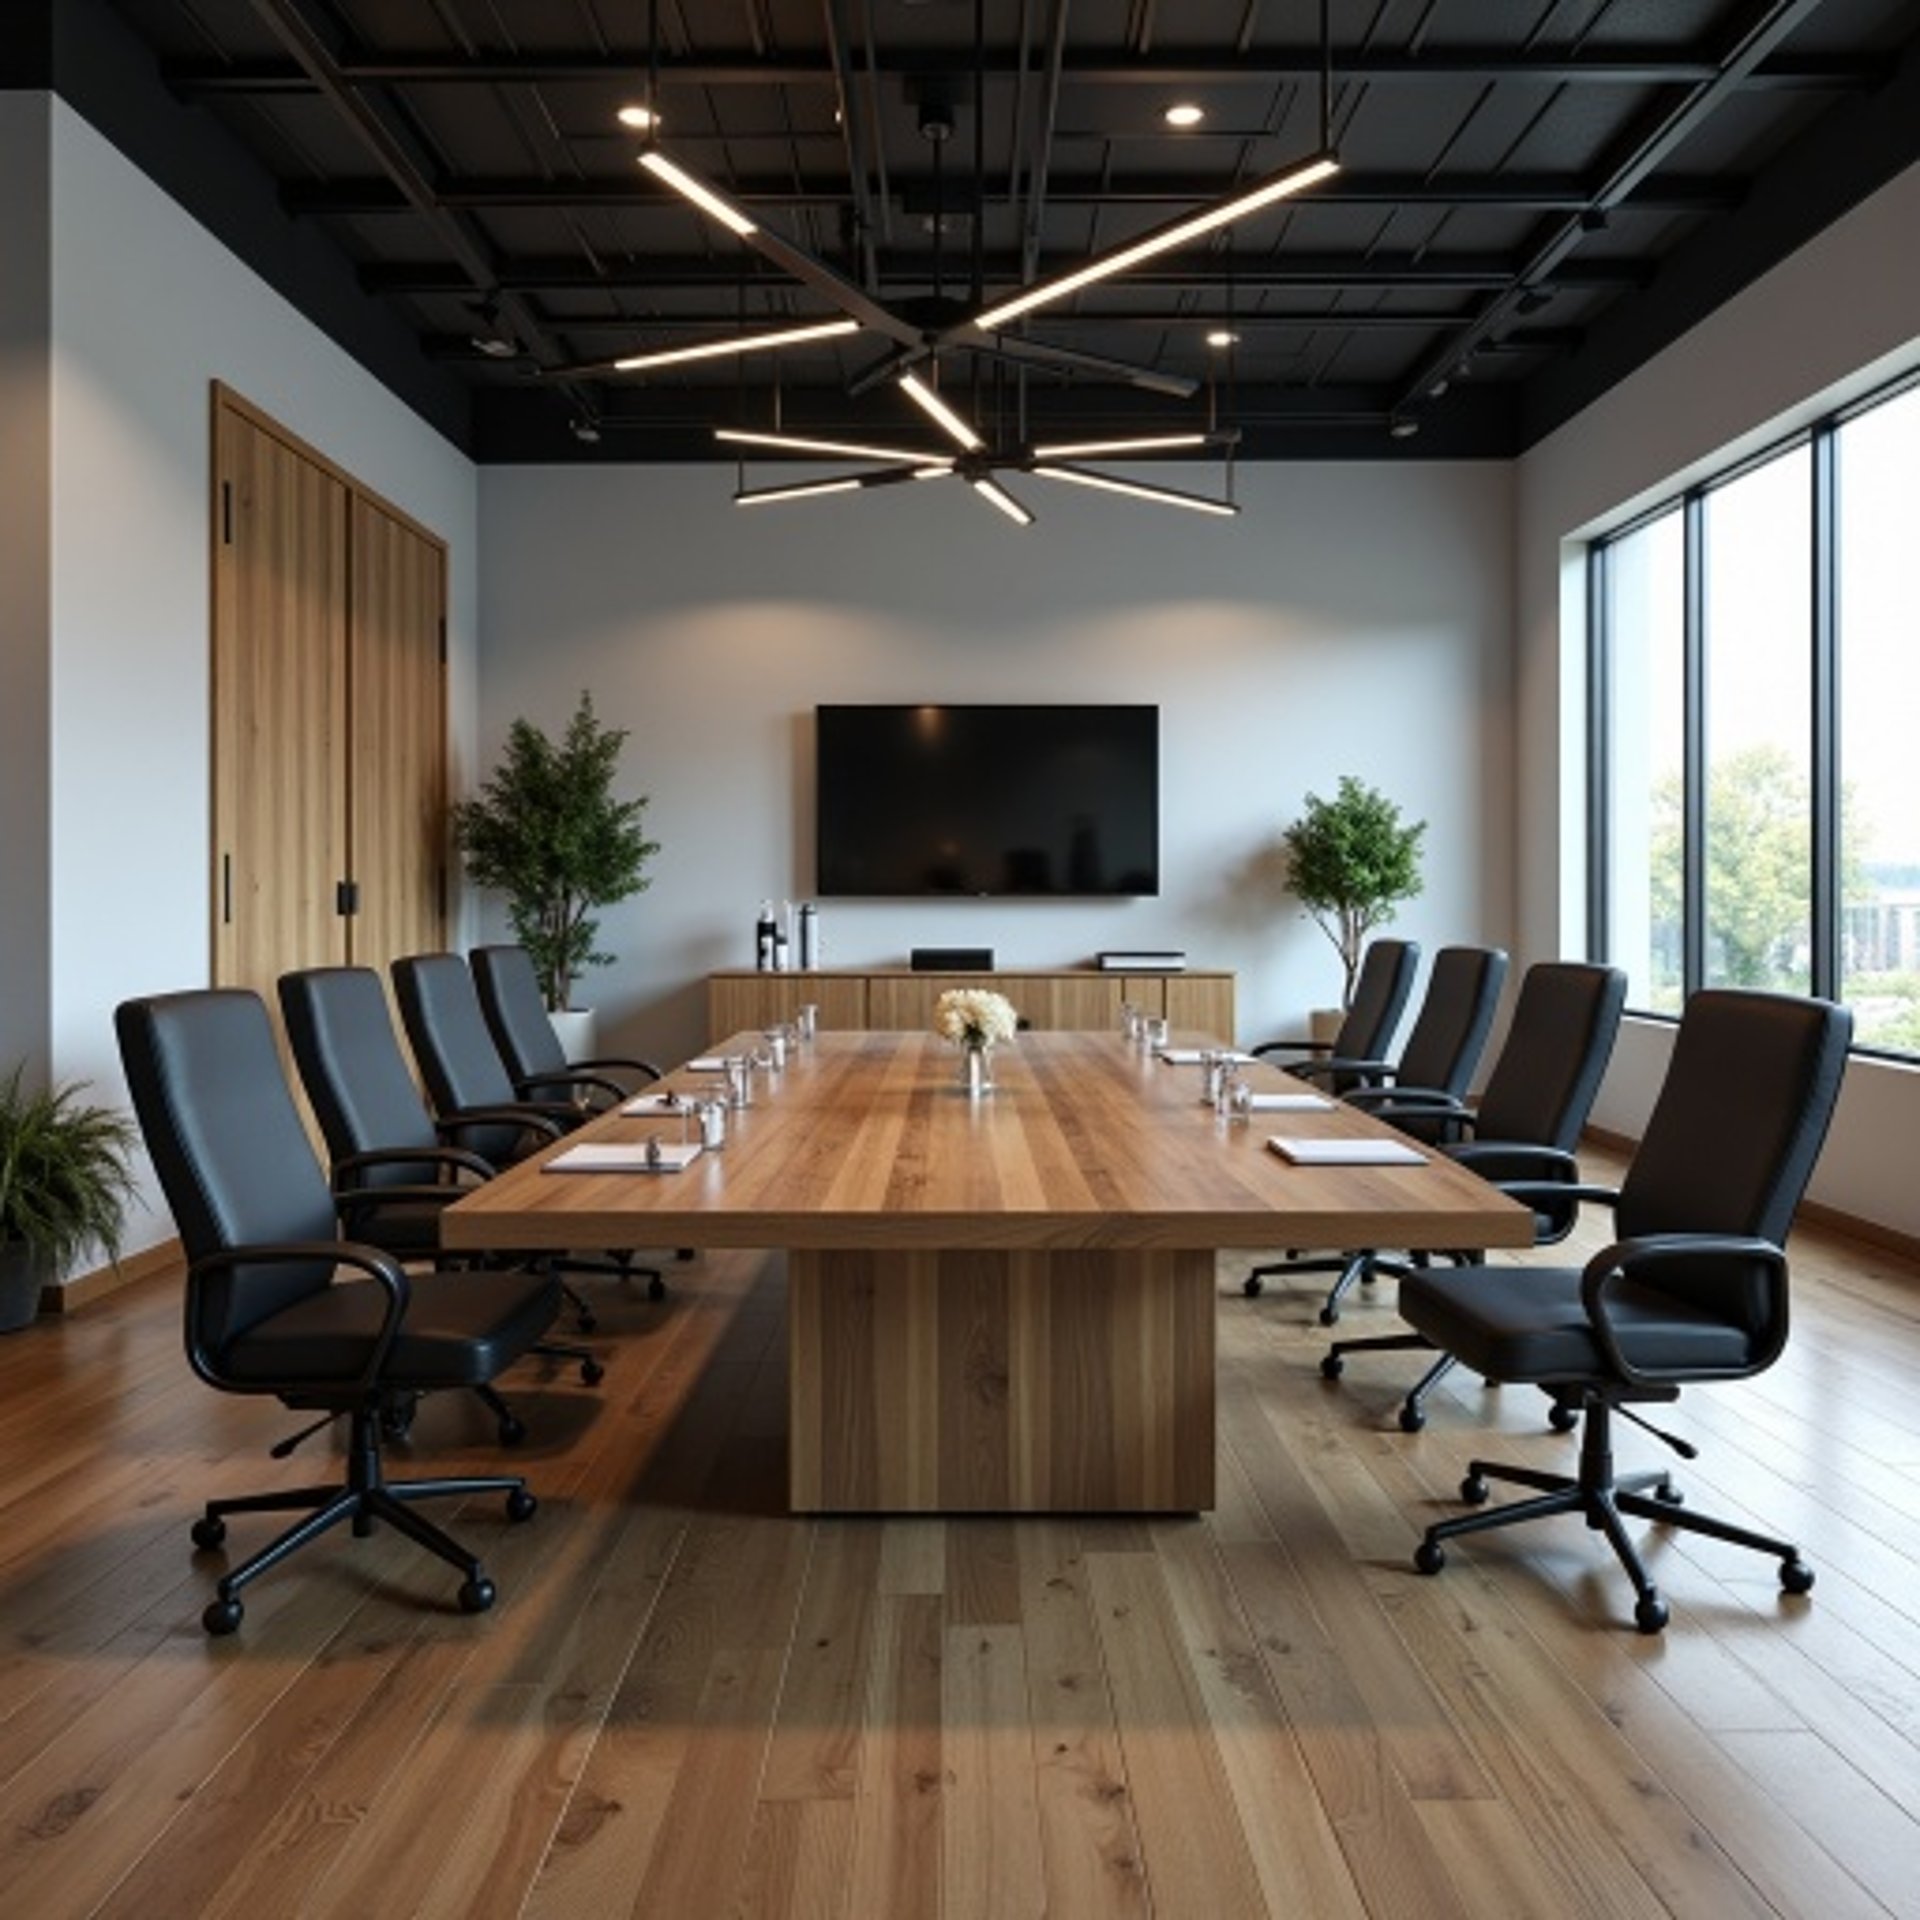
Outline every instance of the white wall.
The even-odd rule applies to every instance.
[[[1426,889],[1398,925],[1430,946],[1511,933],[1510,476],[1503,464],[1352,464],[1242,468],[1243,517],[1234,524],[1029,482],[1040,525],[1022,534],[955,487],[929,485],[744,512],[730,506],[731,468],[492,468],[481,473],[481,749],[490,763],[515,715],[557,729],[585,687],[605,720],[629,727],[630,789],[650,793],[649,830],[663,844],[650,891],[604,915],[604,937],[619,963],[587,982],[608,1041],[678,1054],[704,1043],[704,974],[751,962],[755,903],[811,890],[811,709],[822,701],[1152,701],[1162,708],[1162,895],[1132,902],[826,902],[823,917],[828,964],[902,964],[913,945],[991,945],[1002,962],[1060,966],[1124,944],[1186,947],[1194,964],[1236,969],[1243,1038],[1297,1031],[1305,1008],[1338,996],[1334,954],[1279,888],[1275,844],[1308,790],[1329,792],[1343,771],[1373,779],[1429,826]]]
[[[1576,539],[1920,361],[1920,167],[1903,174],[1542,443],[1519,462],[1516,525],[1520,939],[1529,958],[1581,949],[1580,915],[1585,868],[1580,703],[1583,646],[1580,551]],[[1856,1060],[1812,1191],[1818,1200],[1909,1234],[1920,1234],[1920,1184],[1913,1179],[1911,1142],[1920,1132],[1920,1070]],[[1596,1111],[1598,1124],[1638,1134],[1670,1051],[1670,1027],[1629,1022]]]
[[[92,1080],[99,1098],[123,1097],[111,1026],[112,1008],[125,996],[206,983],[209,976],[209,381],[222,379],[450,542],[451,717],[456,781],[471,767],[475,720],[475,482],[473,465],[268,288],[67,106],[52,103],[52,773],[51,1054],[57,1076]],[[159,1205],[132,1220],[131,1246],[159,1241],[169,1229]]]

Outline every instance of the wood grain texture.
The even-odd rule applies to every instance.
[[[328,1540],[258,1582],[238,1637],[209,1643],[197,1623],[221,1558],[192,1552],[186,1528],[204,1498],[325,1477],[326,1435],[279,1463],[265,1449],[299,1423],[274,1403],[212,1394],[181,1359],[177,1271],[0,1341],[0,1865],[7,1911],[40,1919],[307,1914],[954,1916],[1042,1911],[1065,1920],[1299,1920],[1330,1916],[1878,1916],[1915,1911],[1910,1862],[1920,1855],[1920,1272],[1817,1230],[1794,1236],[1794,1338],[1766,1376],[1688,1393],[1664,1417],[1702,1448],[1682,1464],[1637,1430],[1619,1434],[1623,1469],[1672,1463],[1693,1504],[1802,1535],[1820,1582],[1806,1598],[1782,1597],[1764,1560],[1635,1521],[1675,1612],[1660,1641],[1632,1630],[1629,1591],[1604,1543],[1570,1518],[1464,1543],[1438,1580],[1409,1569],[1420,1526],[1448,1511],[1470,1455],[1565,1464],[1578,1442],[1547,1430],[1538,1394],[1450,1377],[1416,1437],[1393,1422],[1420,1355],[1355,1357],[1338,1386],[1318,1377],[1326,1338],[1299,1301],[1242,1299],[1243,1257],[1218,1261],[1219,1507],[1202,1519],[794,1518],[782,1509],[786,1281],[778,1258],[721,1252],[682,1266],[667,1304],[611,1289],[598,1298],[610,1371],[600,1390],[535,1360],[501,1383],[531,1430],[513,1459],[542,1500],[533,1523],[511,1528],[491,1499],[436,1513],[483,1555],[502,1592],[491,1614],[460,1615],[450,1573],[389,1532]],[[393,1472],[499,1470],[491,1420],[465,1393],[425,1400]],[[1385,1299],[1354,1302],[1354,1331],[1393,1325]],[[1565,1250],[1578,1263],[1607,1236],[1597,1213]],[[1617,1179],[1618,1161],[1586,1157],[1587,1178]],[[235,1552],[265,1534],[236,1522]]]
[[[1290,1167],[1263,1145],[1279,1115],[1231,1128],[1200,1103],[1198,1069],[1169,1066],[1109,1034],[1029,1034],[995,1051],[996,1093],[971,1101],[959,1087],[956,1053],[926,1033],[825,1034],[778,1075],[758,1078],[754,1107],[737,1115],[726,1147],[676,1176],[542,1174],[543,1155],[507,1173],[446,1213],[442,1234],[449,1245],[479,1248],[654,1245],[920,1249],[1215,1249],[1228,1247],[1525,1245],[1531,1232],[1527,1213],[1442,1156],[1418,1167]],[[1346,1108],[1284,1117],[1284,1131],[1312,1135],[1385,1135],[1379,1124]],[[655,1123],[609,1115],[575,1138],[638,1139]],[[1279,1089],[1293,1084],[1273,1068],[1252,1067],[1255,1084]]]
[[[1207,1509],[1214,1499],[1213,1257],[1204,1253],[967,1252],[796,1252],[788,1257],[791,1373],[790,1498],[796,1512],[1156,1512]]]

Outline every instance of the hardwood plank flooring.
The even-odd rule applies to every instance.
[[[716,1253],[678,1269],[668,1302],[602,1293],[610,1372],[597,1391],[537,1362],[504,1384],[533,1431],[517,1455],[543,1505],[524,1528],[478,1499],[446,1518],[485,1555],[502,1595],[491,1616],[461,1617],[448,1571],[390,1533],[325,1540],[255,1586],[239,1636],[208,1642],[197,1622],[218,1564],[186,1539],[202,1499],[328,1476],[324,1437],[277,1464],[265,1449],[296,1423],[272,1406],[211,1394],[179,1358],[177,1276],[160,1275],[0,1345],[0,1905],[36,1920],[89,1916],[818,1916],[825,1920],[1660,1915],[1920,1915],[1920,1275],[1882,1251],[1811,1229],[1796,1239],[1794,1340],[1762,1380],[1688,1394],[1665,1417],[1702,1449],[1675,1470],[1694,1503],[1798,1536],[1819,1572],[1811,1597],[1781,1597],[1769,1563],[1715,1543],[1643,1529],[1674,1620],[1659,1640],[1632,1631],[1627,1585],[1602,1541],[1566,1520],[1459,1544],[1438,1580],[1411,1573],[1410,1548],[1476,1453],[1558,1466],[1573,1455],[1531,1391],[1451,1376],[1417,1437],[1393,1424],[1421,1356],[1359,1356],[1329,1385],[1311,1283],[1241,1299],[1242,1258],[1219,1264],[1219,1506],[1204,1518],[791,1518],[785,1511],[785,1314],[778,1260]],[[485,1470],[499,1458],[484,1411],[458,1394],[426,1404],[392,1471]],[[1343,1331],[1392,1327],[1390,1287],[1352,1305]],[[1626,1430],[1622,1469],[1669,1461],[1657,1440]]]

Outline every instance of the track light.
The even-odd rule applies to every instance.
[[[980,450],[985,444],[980,435],[927,385],[910,371],[900,375],[899,384],[903,391],[963,449],[970,452]]]
[[[1418,421],[1401,415],[1390,420],[1387,431],[1391,437],[1398,440],[1406,440],[1418,435],[1420,429]]]
[[[758,231],[757,224],[749,215],[656,150],[650,150],[639,157],[640,165],[739,236],[745,237]]]
[[[621,125],[637,131],[651,131],[660,125],[660,117],[649,105],[629,104],[618,109],[616,118]]]
[[[569,422],[569,429],[576,440],[583,444],[598,444],[603,436],[599,426],[592,416],[577,416]]]
[[[1032,287],[1012,299],[983,311],[971,322],[975,329],[992,333],[1013,318],[1068,295],[1223,226],[1312,185],[1338,171],[1340,162],[1328,151],[1286,169],[1243,194],[1155,230],[1139,240],[1102,255],[1071,272]]]
[[[1240,510],[1234,503],[1071,467],[1038,465],[1030,470],[1037,476],[1064,481],[1089,488],[1222,517],[1236,517]]]
[[[519,341],[501,321],[499,300],[489,295],[472,307],[476,319],[469,335],[469,343],[476,351],[489,358],[502,359],[515,357],[520,352]]]
[[[663,366],[781,347],[858,332],[858,322],[846,318],[755,334],[742,335],[617,359],[611,363],[612,369],[623,372],[644,371]]]

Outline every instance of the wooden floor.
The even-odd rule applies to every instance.
[[[208,1642],[197,1621],[219,1561],[192,1553],[186,1529],[205,1496],[314,1479],[324,1440],[277,1465],[264,1452],[292,1419],[191,1380],[166,1277],[0,1343],[0,1911],[13,1916],[545,1915],[1121,1916],[1550,1915],[1920,1914],[1920,1278],[1886,1256],[1809,1233],[1796,1242],[1796,1330],[1786,1359],[1758,1382],[1688,1394],[1671,1418],[1703,1451],[1680,1475],[1694,1504],[1775,1524],[1801,1538],[1819,1573],[1812,1597],[1782,1599],[1769,1562],[1679,1536],[1649,1541],[1675,1616],[1663,1639],[1631,1630],[1626,1583],[1598,1537],[1565,1520],[1459,1547],[1437,1580],[1408,1570],[1418,1525],[1444,1512],[1470,1452],[1567,1461],[1536,1393],[1466,1380],[1436,1396],[1427,1432],[1402,1437],[1391,1418],[1415,1359],[1357,1360],[1338,1387],[1317,1377],[1324,1336],[1304,1287],[1242,1300],[1239,1261],[1221,1266],[1222,1504],[1202,1521],[796,1521],[783,1514],[784,1335],[777,1272],[755,1255],[714,1256],[674,1270],[670,1302],[609,1298],[610,1376],[597,1392],[532,1367],[513,1394],[535,1431],[519,1457],[544,1505],[522,1528],[482,1502],[457,1517],[502,1589],[491,1616],[459,1616],[449,1571],[394,1536],[331,1539],[258,1583],[236,1639]],[[395,1472],[487,1466],[491,1425],[465,1400],[426,1407]],[[1392,1325],[1387,1286],[1346,1315],[1352,1334]],[[1656,1441],[1627,1429],[1623,1465],[1665,1462]]]

